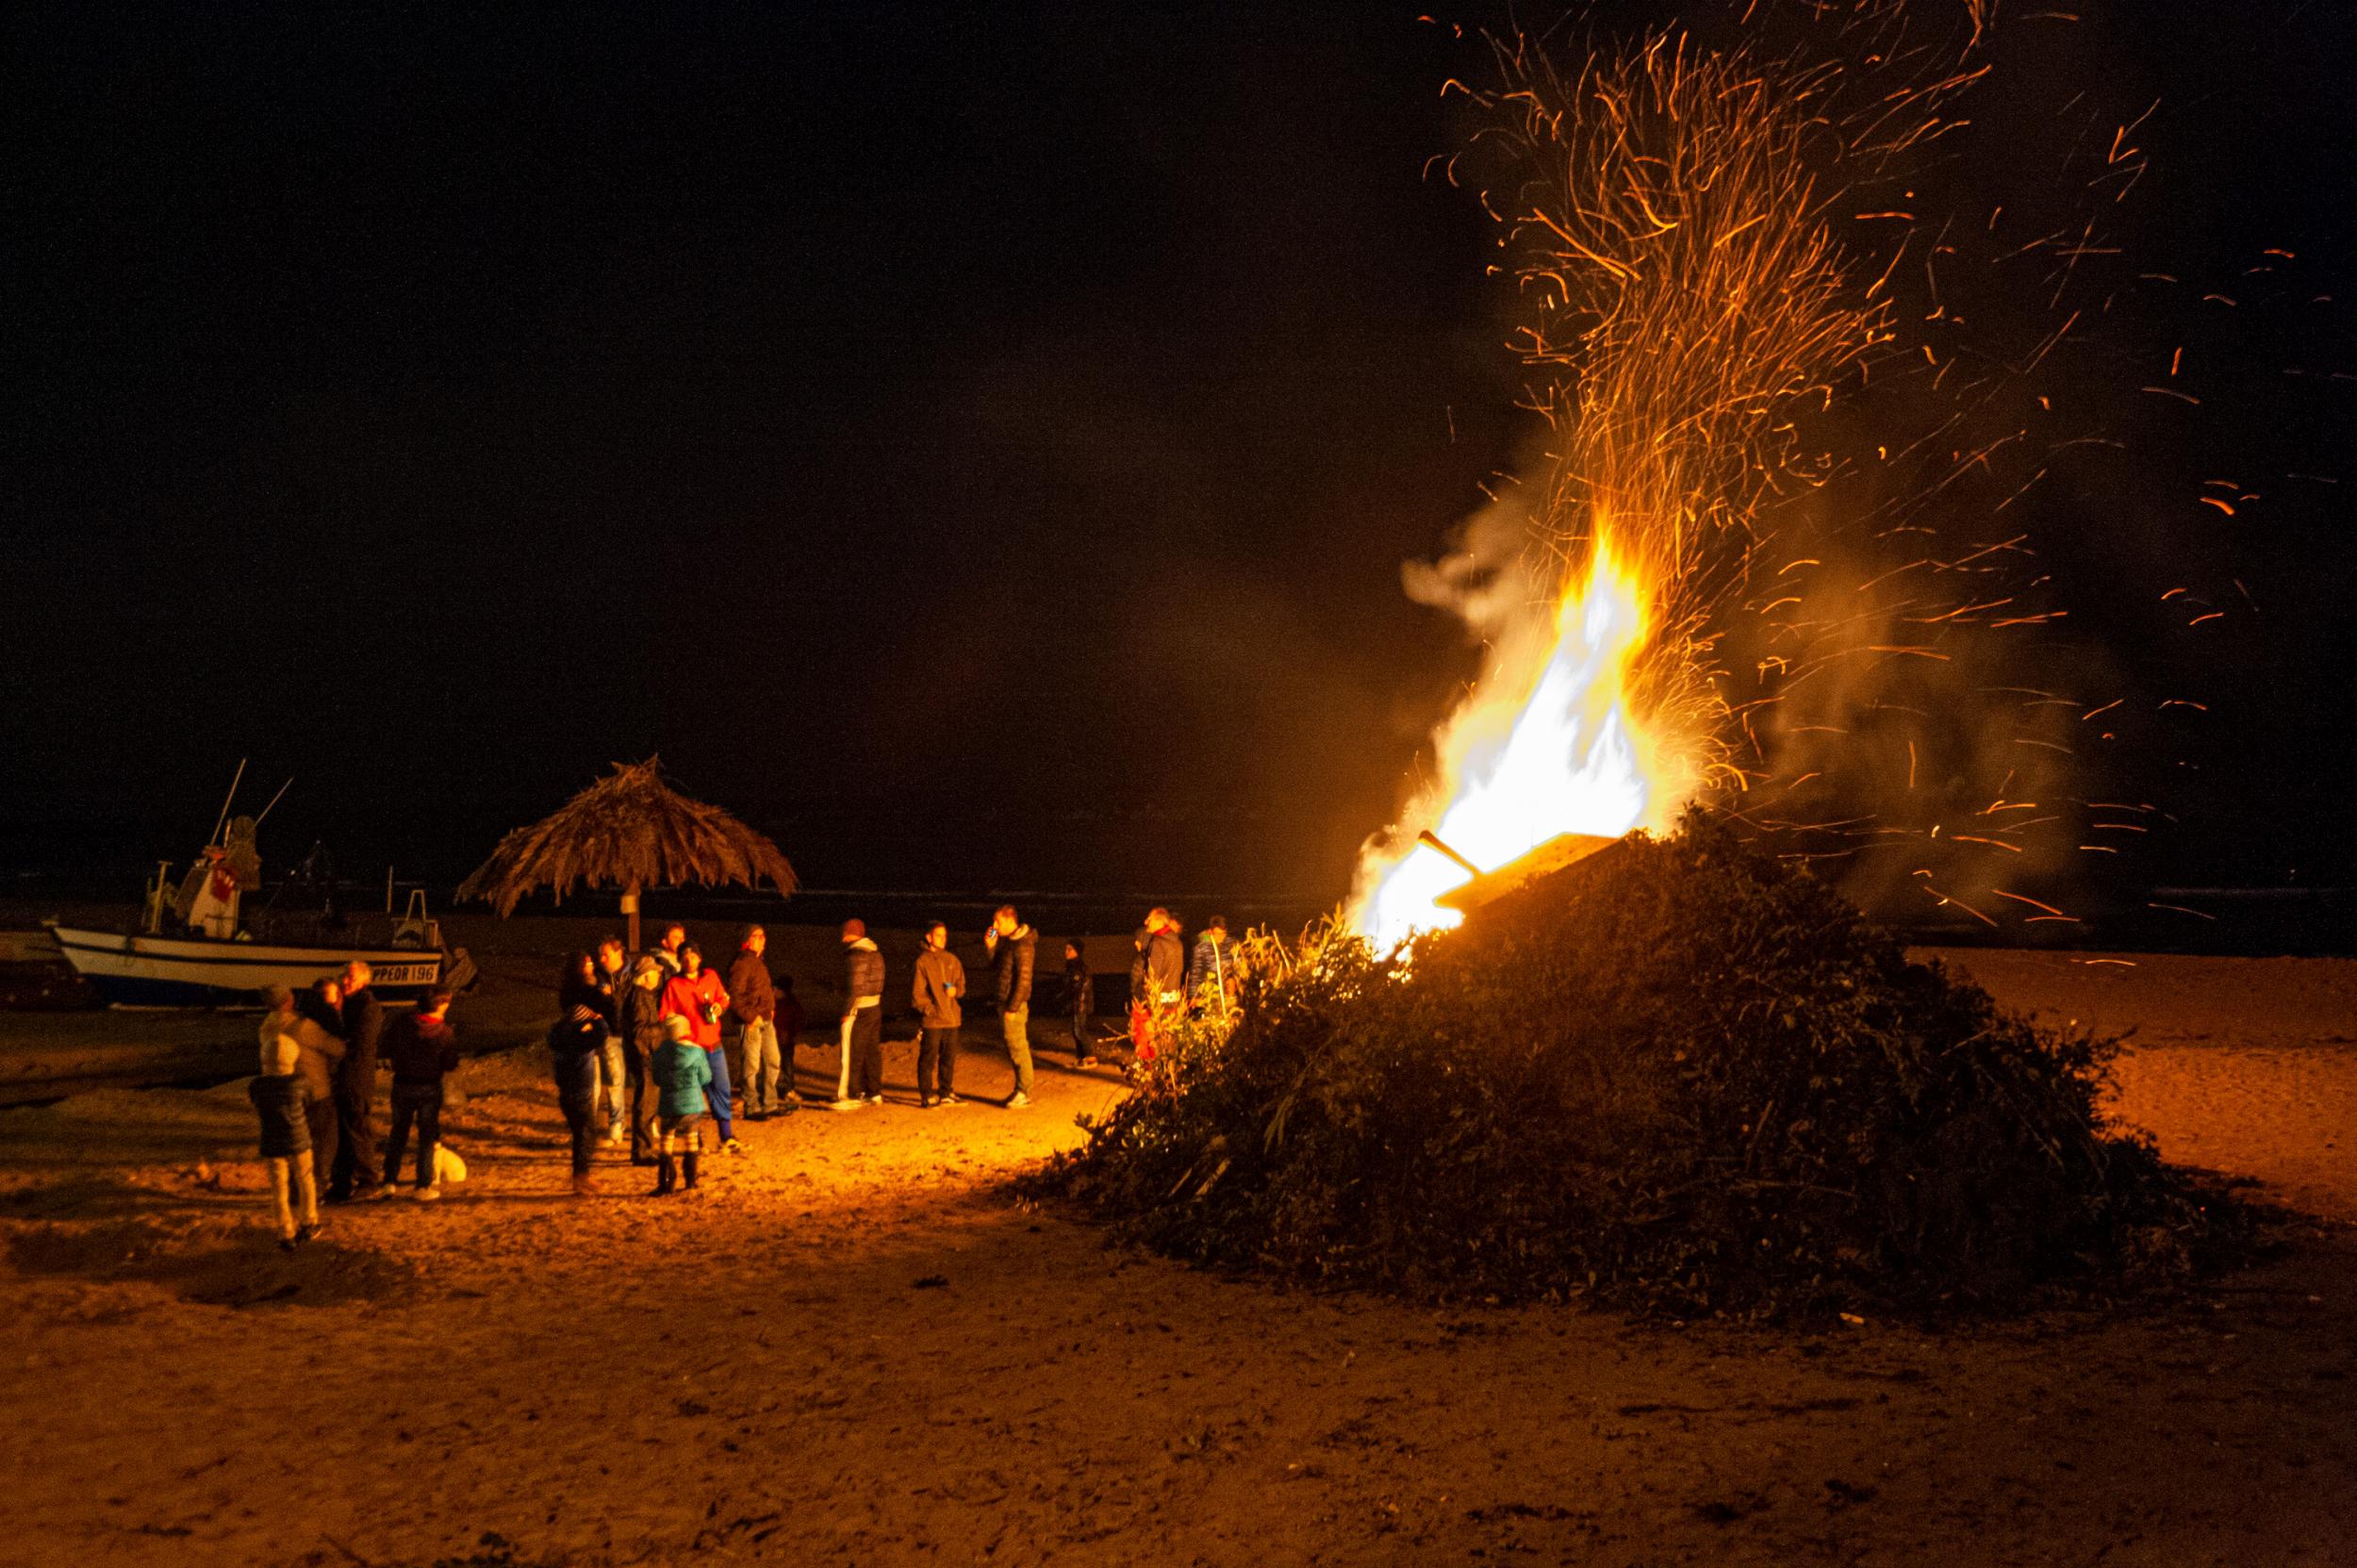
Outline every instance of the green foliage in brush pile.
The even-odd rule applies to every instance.
[[[1352,937],[1330,937],[1281,976],[1254,979],[1233,1032],[1182,1037],[1155,1083],[1091,1125],[1091,1142],[1047,1179],[1112,1218],[1121,1234],[1193,1261],[1444,1297],[1588,1298],[1643,1312],[1758,1314],[1858,1306],[1987,1311],[2162,1285],[2226,1255],[2239,1227],[2234,1210],[2159,1163],[2148,1139],[2106,1130],[2097,1105],[2116,1042],[2040,1032],[1949,971],[1919,963],[1812,876],[1750,851],[1724,827],[1693,815],[1667,839],[1638,838],[1557,877],[1510,918],[1422,939],[1403,967]]]

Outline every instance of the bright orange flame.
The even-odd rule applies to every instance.
[[[1370,850],[1360,864],[1351,925],[1384,949],[1420,932],[1456,926],[1462,916],[1434,901],[1472,879],[1462,867],[1412,838],[1423,825],[1484,869],[1493,869],[1565,833],[1619,835],[1637,828],[1665,826],[1687,794],[1673,747],[1648,734],[1628,701],[1629,668],[1653,632],[1649,594],[1639,571],[1620,559],[1599,530],[1585,577],[1568,584],[1556,606],[1551,632],[1503,642],[1479,684],[1437,733],[1439,780],[1409,813],[1389,847]]]

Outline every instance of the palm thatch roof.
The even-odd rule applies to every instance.
[[[616,887],[630,893],[663,885],[772,884],[781,895],[791,895],[798,885],[797,874],[776,844],[723,810],[682,796],[663,783],[657,757],[634,764],[614,764],[614,773],[583,790],[548,818],[510,833],[457,889],[459,899],[484,899],[503,917],[529,893],[543,886],[553,888],[560,899],[577,884]]]

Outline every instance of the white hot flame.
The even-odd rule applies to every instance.
[[[1551,644],[1529,638],[1534,652],[1489,672],[1438,733],[1439,781],[1407,819],[1411,827],[1429,823],[1437,836],[1484,869],[1493,869],[1568,832],[1614,836],[1655,822],[1670,809],[1649,741],[1628,708],[1625,687],[1626,669],[1650,632],[1643,586],[1598,537],[1586,579],[1569,586],[1557,605]],[[1462,916],[1434,901],[1472,879],[1462,867],[1428,847],[1411,843],[1406,854],[1371,852],[1360,871],[1352,924],[1384,949],[1418,933],[1455,926]]]

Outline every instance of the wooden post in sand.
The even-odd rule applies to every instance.
[[[634,957],[641,951],[640,928],[639,885],[634,881],[620,897],[620,909],[627,918],[627,951]]]

